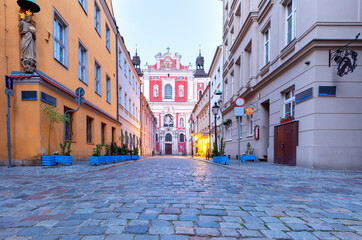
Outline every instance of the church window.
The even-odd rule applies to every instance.
[[[165,87],[165,99],[172,99],[172,86],[169,84],[168,83]]]

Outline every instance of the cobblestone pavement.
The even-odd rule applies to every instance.
[[[65,240],[80,239],[133,239],[138,240],[169,239],[176,240],[237,239],[243,238],[258,239],[362,239],[362,172],[315,171],[299,168],[258,163],[241,165],[238,169],[225,168],[198,160],[179,157],[159,157],[151,159],[118,166],[100,171],[70,172],[66,174],[38,174],[29,167],[28,171],[33,174],[24,174],[15,170],[9,173],[0,170],[0,239],[61,239]]]

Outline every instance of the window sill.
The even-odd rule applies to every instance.
[[[80,81],[87,86],[88,86],[88,83],[87,83],[82,80],[78,78],[79,82]]]
[[[247,138],[251,138],[255,136],[253,135],[248,135]]]
[[[233,140],[231,139],[227,139],[229,140],[225,140],[224,142],[231,142]]]
[[[85,8],[82,4],[78,1],[79,4],[87,16],[88,16],[87,10]]]
[[[101,94],[95,91],[96,95],[99,95],[97,96],[102,97]]]
[[[93,143],[87,142],[87,145],[96,145]]]

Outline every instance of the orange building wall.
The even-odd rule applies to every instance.
[[[78,1],[58,1],[36,0],[41,9],[40,13],[35,13],[36,23],[36,29],[37,69],[73,91],[80,86],[85,89],[85,99],[113,117],[117,119],[117,94],[116,71],[116,43],[113,20],[107,18],[105,11],[109,10],[104,8],[100,0],[96,0],[101,10],[101,37],[94,28],[94,0],[88,0],[88,10],[86,14]],[[48,122],[44,120],[40,105],[45,103],[40,102],[40,90],[57,98],[57,108],[63,113],[64,105],[73,109],[77,107],[72,98],[58,91],[51,90],[47,87],[38,85],[14,85],[14,97],[12,97],[11,119],[12,135],[12,156],[14,161],[18,160],[20,165],[22,160],[39,160],[42,152],[47,153],[48,130]],[[15,1],[5,0],[5,5],[0,3],[0,12],[4,14],[0,18],[0,79],[3,79],[5,74],[10,75],[12,71],[23,71],[20,62],[20,39],[18,27],[18,15],[20,8]],[[95,145],[86,144],[86,115],[94,118],[94,144],[100,143],[100,126],[102,121],[107,124],[106,133],[106,144],[111,142],[111,127],[116,128],[116,140],[118,140],[121,124],[113,121],[101,114],[82,105],[81,109],[76,113],[73,127],[76,131],[76,138],[72,145],[72,155],[76,158],[85,158],[90,156]],[[53,8],[57,11],[68,24],[68,66],[64,67],[53,58]],[[4,93],[4,79],[0,83],[0,157],[1,165],[7,158],[6,121],[6,97]],[[84,44],[88,51],[88,86],[78,79],[78,39]],[[56,124],[52,133],[51,153],[58,149],[63,137],[63,124]],[[94,92],[94,64],[95,58],[101,66],[101,81],[102,97]],[[38,90],[38,101],[21,101],[21,90]],[[111,52],[106,48],[105,31],[105,21],[111,30]],[[111,79],[111,105],[106,100],[106,73]],[[111,8],[109,0],[107,4]]]

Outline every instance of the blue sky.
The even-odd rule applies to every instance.
[[[200,46],[201,44],[202,54],[205,58],[205,70],[208,71],[217,46],[222,44],[222,1],[218,0],[112,0],[114,12],[121,35],[124,37],[127,48],[133,57],[137,44],[138,52],[142,61],[141,65],[143,69],[146,62],[150,65],[155,64],[155,55],[160,52],[164,53],[169,45],[171,53],[177,52],[182,55],[181,63],[186,66],[191,62],[194,69]]]

